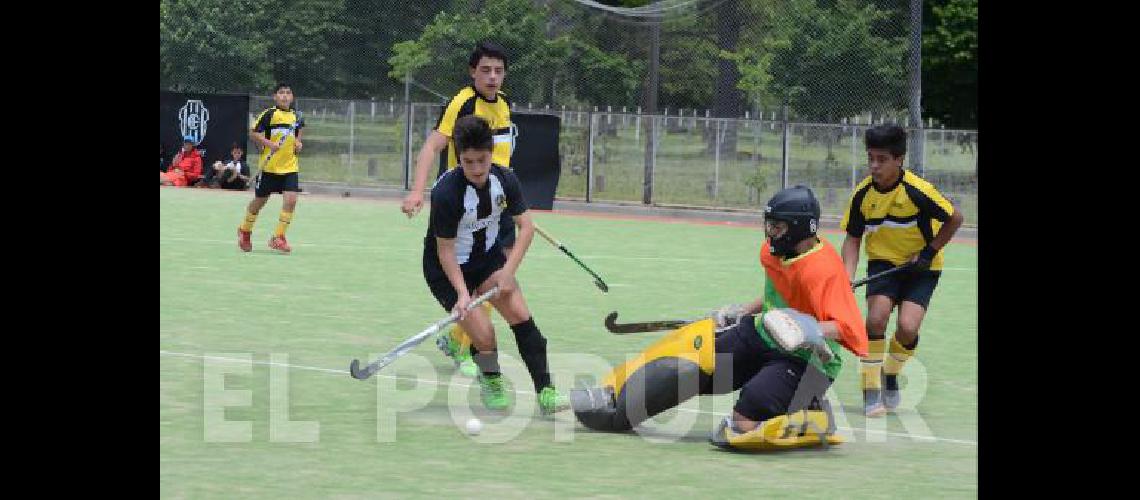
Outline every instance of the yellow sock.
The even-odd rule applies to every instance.
[[[279,237],[284,236],[285,232],[293,217],[293,212],[288,212],[282,211],[280,215],[279,222],[276,228],[275,232],[275,236]]]
[[[246,232],[251,232],[257,217],[257,214],[247,213],[243,221],[239,227],[240,230]]]
[[[455,324],[450,331],[451,339],[460,346],[460,352],[468,352],[471,344],[471,340],[469,335],[459,324]],[[482,306],[489,316],[493,308],[489,302],[484,302]]]
[[[881,372],[883,368],[883,362],[885,354],[886,343],[885,339],[869,339],[868,355],[861,359],[860,371],[862,378],[862,386],[863,390],[881,389]]]
[[[471,342],[470,337],[466,331],[457,323],[450,329],[450,334],[452,341],[458,345],[458,352],[463,353],[469,352]]]
[[[911,350],[907,349],[896,340],[892,338],[890,346],[890,354],[886,358],[883,367],[884,373],[888,375],[898,375],[907,361],[914,355],[915,350]]]

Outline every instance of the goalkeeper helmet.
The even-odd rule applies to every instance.
[[[794,257],[796,245],[805,239],[816,235],[818,228],[821,211],[820,206],[810,188],[800,185],[779,191],[769,200],[764,212],[766,234],[773,254],[783,257]],[[787,229],[781,232],[773,230],[770,225],[775,226],[774,222],[785,222]]]

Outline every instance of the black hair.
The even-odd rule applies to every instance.
[[[904,129],[897,125],[891,125],[885,124],[872,127],[867,130],[865,134],[865,147],[868,149],[874,148],[879,149],[887,149],[895,158],[905,155],[907,150],[907,135]]]
[[[458,154],[471,149],[493,151],[493,134],[487,121],[474,115],[468,115],[457,119],[454,128],[454,140]]]
[[[469,68],[476,68],[478,63],[483,57],[487,57],[502,60],[505,70],[508,62],[505,49],[496,43],[489,41],[481,41],[476,45],[469,58]]]
[[[281,82],[282,83],[277,83],[273,91],[274,94],[281,90],[283,88],[289,88],[291,91],[292,89],[290,84]]]

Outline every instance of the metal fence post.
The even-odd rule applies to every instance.
[[[853,192],[856,185],[857,173],[856,175],[857,153],[856,149],[857,137],[857,127],[853,124],[851,128],[851,176],[850,187]]]
[[[350,185],[353,177],[354,146],[355,130],[355,101],[350,100],[348,109],[349,121],[349,132],[348,155],[347,176],[346,180]]]
[[[714,156],[714,174],[713,197],[714,200],[718,199],[719,189],[719,176],[720,154],[724,133],[725,120],[718,120],[716,132],[716,142]]]
[[[783,145],[782,162],[781,185],[781,189],[786,189],[788,186],[790,147],[789,122],[788,117],[788,107],[785,103],[783,107]]]
[[[413,113],[414,109],[410,100],[410,73],[405,76],[405,93],[404,97],[405,109],[405,121],[406,119],[404,134],[405,155],[404,170],[404,189],[409,191],[412,187],[412,139],[411,141]]]
[[[588,130],[586,160],[586,173],[587,177],[586,188],[586,203],[592,202],[592,196],[594,180],[594,168],[593,161],[595,126],[595,119],[593,114],[591,113],[588,119]]]

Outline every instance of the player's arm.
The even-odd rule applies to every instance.
[[[278,150],[278,145],[272,142],[266,137],[272,110],[270,109],[262,112],[257,119],[254,126],[250,131],[250,136],[252,140],[263,148],[269,147],[272,152]]]
[[[908,185],[907,193],[918,207],[920,211],[926,213],[932,218],[943,222],[942,226],[939,231],[929,243],[916,255],[911,258],[911,262],[918,264],[921,269],[929,267],[935,256],[952,238],[964,221],[964,217],[957,208],[936,189],[932,186],[925,188],[912,187]]]
[[[849,281],[854,281],[860,255],[861,241],[862,237],[855,237],[848,234],[845,239],[842,246],[841,253],[842,261]]]
[[[519,227],[518,235],[505,264],[503,270],[513,276],[515,275],[520,264],[533,239],[535,231],[535,227],[529,212],[524,212],[512,218]]]
[[[436,126],[426,140],[417,157],[413,181],[412,190],[405,198],[400,209],[409,217],[416,215],[423,206],[423,192],[426,186],[428,174],[433,164],[437,161],[440,154],[447,146],[450,138],[453,134],[454,125],[463,110],[464,102],[457,94],[451,101],[440,116]]]
[[[303,147],[301,140],[303,132],[304,122],[300,116],[298,111],[297,122],[295,127],[294,136],[294,152],[300,152]]]
[[[458,299],[451,312],[458,312],[460,319],[465,319],[466,310],[471,301],[464,278],[456,257],[455,244],[456,239],[436,237],[437,254],[442,268],[449,281],[457,293]]]
[[[423,145],[417,157],[412,191],[411,195],[417,195],[422,204],[423,191],[426,187],[427,179],[431,166],[437,162],[441,152],[447,147],[450,137],[441,133],[437,130],[433,130]]]
[[[854,281],[859,259],[861,242],[865,227],[865,219],[860,208],[862,197],[858,191],[852,195],[839,227],[847,233],[841,249],[841,258],[849,282]]]
[[[455,243],[458,233],[458,229],[463,212],[463,207],[458,206],[454,194],[438,186],[431,192],[431,208],[429,216],[429,224],[431,232],[434,236],[439,263],[449,281],[457,293],[458,300],[453,310],[459,312],[461,318],[465,317],[466,308],[471,300],[455,251]]]
[[[528,210],[528,206],[522,192],[521,185],[513,171],[506,169],[502,169],[500,178],[507,204],[505,212],[512,217],[512,223],[519,225],[519,231],[514,244],[503,268],[499,286],[501,292],[509,292],[517,286],[515,275],[522,260],[533,239],[535,227]]]
[[[847,276],[839,276],[836,269],[835,275],[826,280],[824,285],[820,287],[812,297],[819,312],[820,326],[824,337],[835,340],[860,357],[867,355],[867,336],[865,323],[852,290]]]
[[[936,252],[945,247],[964,222],[964,216],[956,207],[951,216],[943,225],[930,244]]]

